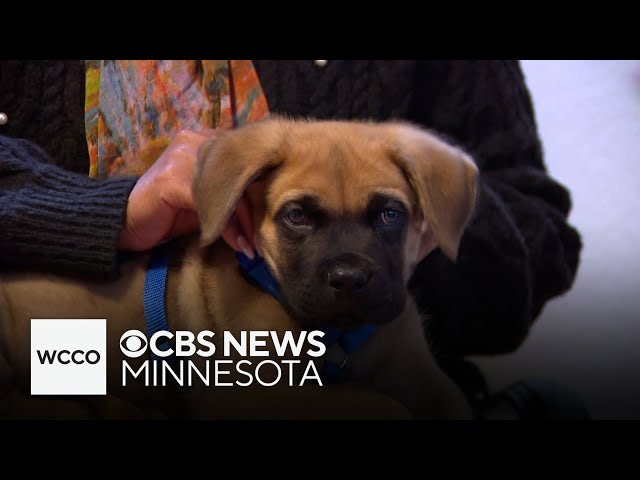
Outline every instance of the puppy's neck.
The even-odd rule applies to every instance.
[[[247,281],[240,271],[235,253],[222,239],[207,248],[199,248],[197,236],[178,241],[169,266],[166,303],[169,324],[172,329],[187,329],[195,332],[206,329],[214,331],[217,335],[225,330],[235,332],[243,330],[273,330],[280,331],[291,330],[296,331],[300,328],[285,312],[280,304],[268,294]]]

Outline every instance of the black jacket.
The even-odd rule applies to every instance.
[[[531,102],[520,67],[516,61],[331,61],[323,68],[310,61],[258,61],[254,63],[272,112],[316,118],[406,119],[436,130],[471,152],[481,170],[478,210],[463,238],[458,263],[452,263],[436,250],[419,265],[410,285],[422,310],[431,316],[426,328],[437,354],[505,353],[518,347],[546,301],[570,288],[577,269],[581,244],[579,235],[567,222],[571,199],[566,189],[547,175]],[[132,179],[84,180],[42,163],[48,161],[75,172],[88,172],[88,156],[84,131],[84,61],[6,61],[0,63],[0,112],[6,112],[10,121],[0,128],[0,135],[26,139],[42,147],[51,160],[27,144],[0,137],[0,264],[20,266],[29,264],[53,270],[108,278],[116,272],[117,233],[122,225],[127,196],[134,183]],[[63,226],[70,224],[85,229],[78,235]],[[102,220],[96,228],[92,219],[96,215]]]

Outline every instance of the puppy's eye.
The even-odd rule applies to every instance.
[[[384,209],[379,215],[379,220],[381,224],[387,225],[391,225],[395,223],[399,220],[401,216],[401,212],[397,210],[393,209]]]
[[[303,209],[296,208],[291,210],[285,215],[285,219],[290,225],[295,226],[299,226],[308,225],[309,221],[308,217],[304,214]]]

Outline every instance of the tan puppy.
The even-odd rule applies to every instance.
[[[213,331],[267,330],[286,331],[312,330],[319,324],[351,329],[370,322],[379,325],[374,334],[347,360],[345,385],[311,388],[259,388],[243,394],[237,389],[194,389],[190,395],[120,385],[119,375],[109,375],[108,393],[144,409],[154,408],[192,417],[273,417],[315,418],[396,417],[404,415],[397,402],[418,418],[468,418],[469,408],[454,384],[438,369],[424,339],[422,321],[406,287],[415,265],[436,247],[455,260],[460,240],[475,204],[477,169],[469,156],[430,133],[405,123],[299,122],[275,118],[223,133],[201,146],[193,191],[201,223],[201,236],[184,239],[172,257],[166,296],[168,320],[172,330]],[[117,339],[130,328],[145,331],[142,294],[148,254],[122,265],[122,279],[108,284],[92,284],[45,275],[15,274],[0,276],[0,395],[5,390],[5,415],[29,416],[32,408],[45,413],[47,401],[52,400],[50,415],[57,414],[60,400],[19,396],[29,391],[29,323],[32,318],[107,318],[109,372],[119,372],[122,356]],[[219,239],[243,194],[249,201],[255,244],[281,286],[281,304],[251,284],[240,274],[233,251]],[[89,399],[92,415],[127,416],[129,410],[102,398]]]

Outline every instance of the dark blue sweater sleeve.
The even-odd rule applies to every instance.
[[[34,144],[27,141],[0,135],[0,270],[13,269],[29,269],[101,279],[115,278],[118,273],[118,236],[123,224],[129,195],[136,181],[135,177],[125,177],[97,180],[62,169],[50,163],[46,153]]]

